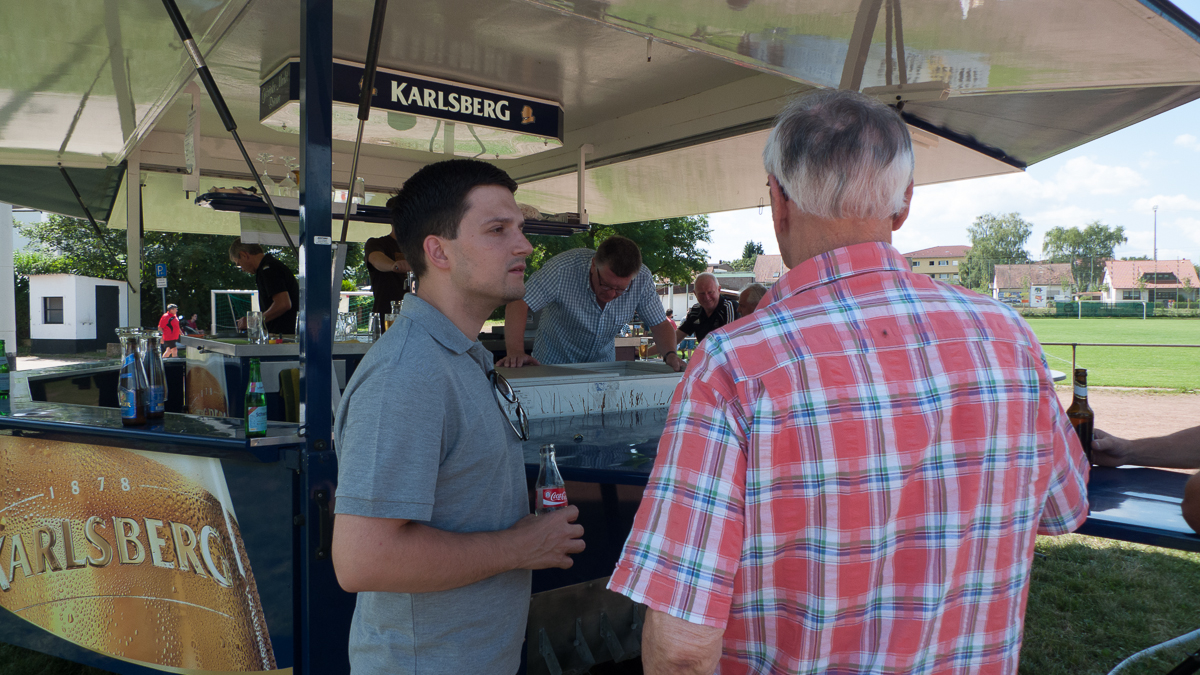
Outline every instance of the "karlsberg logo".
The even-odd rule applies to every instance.
[[[473,97],[454,93],[444,96],[444,92],[427,87],[423,89],[406,83],[393,81],[391,85],[391,101],[396,103],[506,121],[510,121],[511,117],[508,100],[498,101],[480,97]],[[534,120],[530,106],[524,106],[522,124],[530,123]]]

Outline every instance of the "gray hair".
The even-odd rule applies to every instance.
[[[757,303],[766,293],[768,289],[762,284],[758,283],[751,283],[740,292],[739,296],[745,296],[746,299],[752,299],[754,303]]]
[[[694,287],[699,285],[700,281],[703,279],[709,279],[718,286],[718,290],[720,287],[719,281],[715,275],[709,272],[703,272],[695,277],[693,284]]]
[[[825,219],[853,218],[874,219],[889,217],[905,209],[905,193],[913,178],[914,162],[909,131],[898,113],[883,103],[853,91],[823,90],[797,97],[787,104],[777,117],[763,153],[764,165],[768,174],[775,176],[787,196],[803,212]]]

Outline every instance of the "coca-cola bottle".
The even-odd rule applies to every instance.
[[[564,508],[567,504],[564,481],[560,473],[555,460],[555,448],[553,444],[541,445],[540,452],[540,466],[539,473],[535,487],[536,495],[536,501],[535,513],[539,515],[548,512]]]

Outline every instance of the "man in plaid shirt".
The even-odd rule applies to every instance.
[[[642,654],[647,673],[908,673],[1016,674],[1035,535],[1070,533],[1086,518],[1086,459],[1057,398],[1036,337],[1017,315],[992,299],[909,272],[908,263],[889,243],[908,214],[914,162],[907,128],[895,110],[851,91],[824,91],[794,100],[781,114],[764,150],[774,225],[787,272],[753,315],[708,335],[676,390],[653,473],[610,588],[648,605]]]

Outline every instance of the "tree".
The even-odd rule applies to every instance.
[[[744,246],[741,259],[729,262],[731,269],[735,271],[753,271],[758,255],[765,253],[761,243],[752,241],[748,241]]]
[[[1105,261],[1113,258],[1115,247],[1128,241],[1122,226],[1110,227],[1094,220],[1083,229],[1056,227],[1048,231],[1044,237],[1043,254],[1050,262],[1071,264],[1073,276],[1078,288],[1092,290],[1103,280],[1103,270]]]
[[[553,256],[568,250],[581,247],[595,249],[599,243],[613,235],[625,236],[637,243],[641,250],[643,261],[655,277],[669,279],[677,283],[690,283],[696,274],[704,270],[707,260],[707,253],[699,247],[699,243],[711,241],[707,216],[691,216],[624,224],[615,226],[594,224],[586,231],[567,237],[536,235],[528,237],[535,247],[527,266],[527,275],[532,274]]]
[[[995,264],[1018,264],[1030,262],[1025,246],[1032,231],[1032,225],[1021,218],[1019,212],[1000,215],[990,214],[979,215],[968,229],[968,234],[971,239],[971,248],[961,274],[961,283],[966,287],[978,290],[988,289],[994,277]]]

